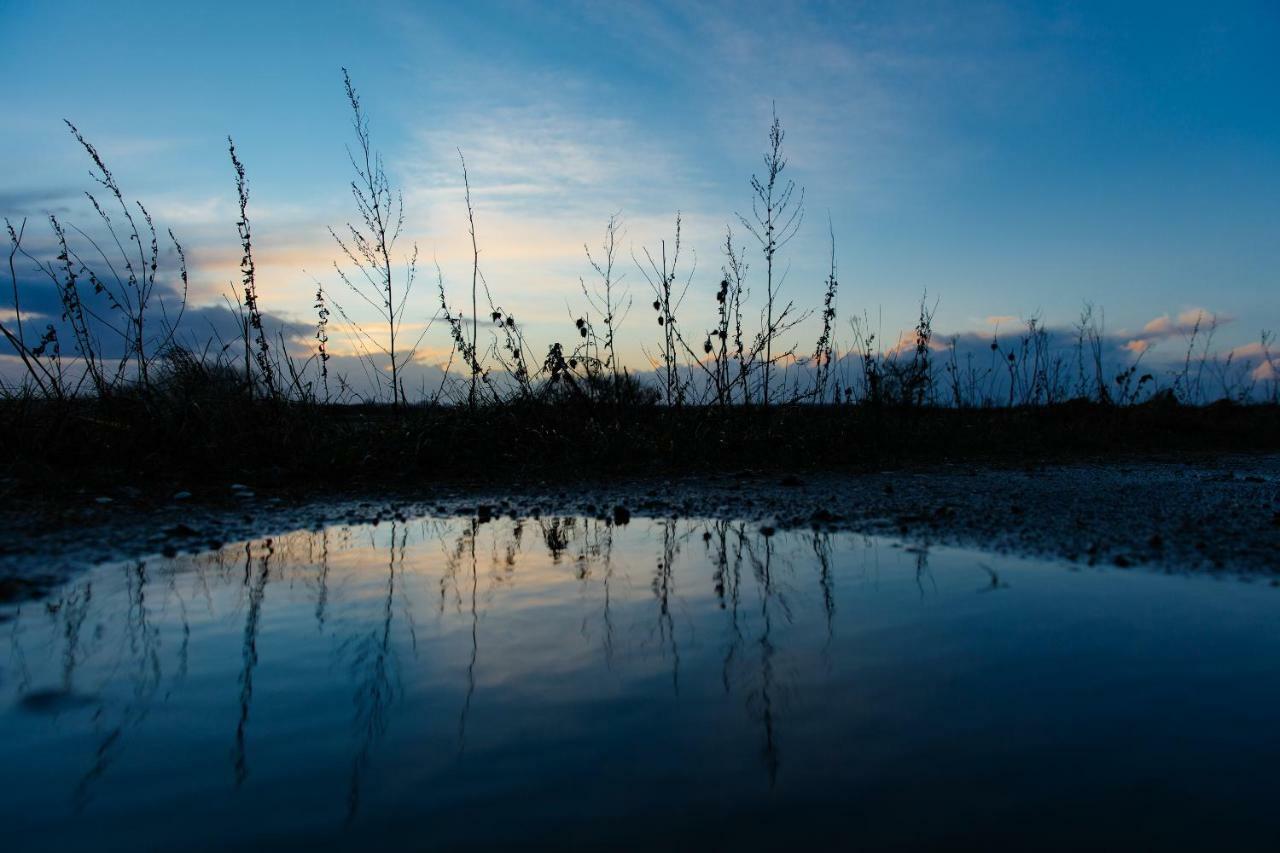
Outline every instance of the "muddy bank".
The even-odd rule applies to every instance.
[[[593,515],[625,522],[630,516],[731,517],[773,528],[816,526],[898,536],[923,544],[963,544],[996,551],[1050,556],[1088,565],[1280,575],[1280,454],[1073,463],[1015,468],[955,464],[881,471],[783,475],[746,470],[693,478],[638,479],[569,485],[533,482],[510,486],[433,485],[414,492],[315,499],[303,493],[275,492],[268,483],[240,483],[157,498],[132,489],[83,493],[54,505],[5,508],[0,516],[0,601],[34,597],[81,566],[98,562],[214,548],[229,542],[329,524],[378,522],[429,514],[478,514],[482,519],[510,515]]]

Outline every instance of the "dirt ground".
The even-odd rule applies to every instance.
[[[631,517],[729,517],[780,529],[811,526],[901,537],[916,543],[961,544],[993,551],[1046,556],[1072,562],[1173,571],[1217,571],[1280,577],[1280,454],[1074,462],[1016,469],[953,465],[874,472],[837,472],[788,476],[745,470],[694,479],[642,479],[569,485],[529,483],[512,486],[429,485],[417,492],[315,500],[306,495],[274,492],[270,483],[232,484],[199,494],[180,492],[158,499],[135,489],[83,494],[53,507],[0,508],[0,601],[35,597],[86,564],[218,547],[231,542],[326,524],[364,523],[423,515],[593,515],[624,522]]]

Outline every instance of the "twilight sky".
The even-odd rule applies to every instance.
[[[326,230],[353,217],[345,146],[351,138],[339,67],[349,67],[393,179],[406,193],[407,240],[416,240],[427,263],[405,326],[424,323],[437,308],[430,260],[438,258],[455,306],[461,306],[471,264],[456,147],[464,151],[471,172],[482,266],[499,302],[521,318],[537,343],[570,338],[583,302],[576,280],[589,274],[581,245],[597,245],[609,214],[620,211],[626,225],[622,262],[636,305],[621,342],[634,363],[654,335],[647,287],[628,255],[669,235],[677,209],[698,262],[685,321],[695,328],[712,316],[724,227],[750,208],[749,176],[760,167],[772,102],[785,125],[792,178],[806,188],[807,221],[786,252],[785,298],[816,307],[825,273],[828,215],[838,242],[841,314],[866,311],[888,338],[910,325],[922,290],[940,300],[935,324],[942,333],[990,330],[990,318],[1041,315],[1053,326],[1071,323],[1085,300],[1104,306],[1109,331],[1156,340],[1190,309],[1203,308],[1231,319],[1219,335],[1229,345],[1253,342],[1261,328],[1280,329],[1280,7],[1275,3],[700,3],[97,3],[0,1],[0,71],[6,83],[0,128],[0,215],[38,220],[51,211],[87,225],[88,162],[60,122],[69,117],[95,142],[125,188],[190,247],[196,301],[218,302],[238,263],[234,186],[224,138],[232,133],[249,173],[264,308],[309,323],[313,276],[334,286],[331,262],[339,255]],[[439,323],[428,336],[429,352],[448,347]]]

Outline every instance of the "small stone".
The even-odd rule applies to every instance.
[[[95,502],[101,505],[108,505],[113,503],[113,499],[109,497],[103,496],[95,498]]]
[[[187,500],[192,497],[192,493],[190,491],[183,490],[181,491],[175,492],[171,499],[178,501]]]

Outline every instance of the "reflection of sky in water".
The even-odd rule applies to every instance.
[[[293,534],[194,557],[94,568],[45,601],[10,610],[0,692],[0,764],[6,776],[0,818],[20,846],[216,846],[265,838],[307,845],[393,839],[419,846],[545,839],[608,843],[762,843],[810,838],[910,842],[980,840],[1037,829],[1061,838],[1212,839],[1219,830],[1273,838],[1280,824],[1268,801],[1268,775],[1280,756],[1273,720],[1280,698],[1280,591],[1232,579],[1081,570],[953,549],[918,550],[847,534],[779,533],[723,522],[639,520],[620,528],[594,520],[545,518],[514,521],[425,520]]]

